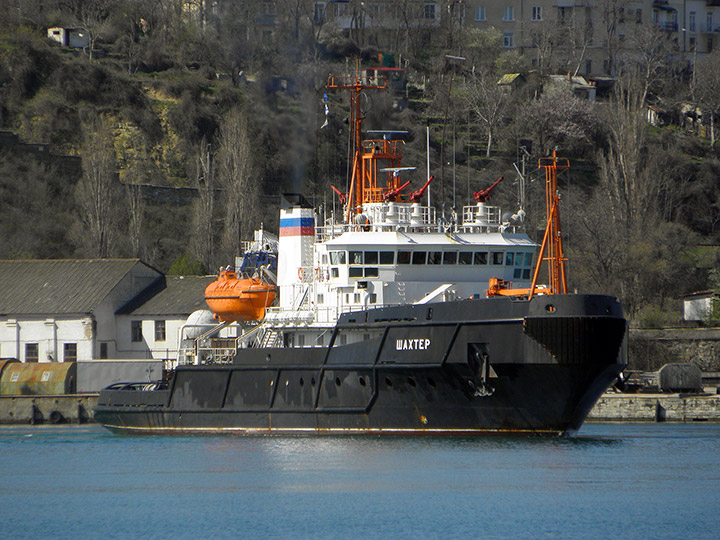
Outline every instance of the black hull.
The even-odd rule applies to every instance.
[[[555,435],[572,433],[579,428],[597,399],[625,366],[624,343],[626,323],[615,298],[593,295],[539,296],[528,302],[499,298],[381,309],[346,314],[339,320],[329,347],[305,348],[240,349],[232,365],[183,366],[177,369],[167,389],[148,391],[133,389],[107,389],[101,392],[94,418],[110,429],[126,432],[185,433],[226,432],[248,434],[544,434]],[[366,339],[347,345],[339,345],[342,335],[359,335]]]

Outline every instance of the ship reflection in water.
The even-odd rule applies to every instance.
[[[585,425],[575,439],[523,437],[454,438],[440,437],[346,437],[342,438],[191,436],[180,437],[132,436],[118,437],[98,427],[0,428],[0,469],[4,483],[0,495],[0,526],[3,538],[329,538],[481,538],[486,539],[669,538],[716,538],[720,503],[720,425],[625,425]]]

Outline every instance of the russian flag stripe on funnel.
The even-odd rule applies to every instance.
[[[280,236],[295,236],[314,235],[314,218],[310,217],[304,217],[298,218],[292,217],[294,218],[282,218],[280,221]]]

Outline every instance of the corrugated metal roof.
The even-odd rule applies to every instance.
[[[145,264],[136,259],[94,259],[90,260],[0,260],[0,314],[25,315],[42,315],[91,313],[124,276],[128,274],[136,264]]]
[[[170,315],[187,315],[199,309],[208,309],[204,299],[204,293],[207,286],[218,278],[215,276],[166,276],[163,280],[159,280],[157,286],[149,288],[117,312],[121,314],[139,316]]]
[[[497,83],[499,85],[507,85],[512,84],[517,78],[524,79],[520,73],[507,73],[500,78]]]

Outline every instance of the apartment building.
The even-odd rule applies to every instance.
[[[427,31],[441,36],[441,30],[454,33],[492,27],[502,31],[502,46],[507,49],[516,49],[528,56],[534,64],[542,64],[551,53],[556,65],[577,66],[583,75],[610,75],[621,56],[631,54],[638,46],[638,34],[654,32],[666,33],[678,57],[692,63],[700,56],[710,53],[717,47],[720,28],[720,0],[499,0],[449,0],[432,2],[425,0],[327,0],[313,2],[312,15],[314,25],[351,32],[361,29],[372,34],[376,46],[391,46],[400,29]]]

